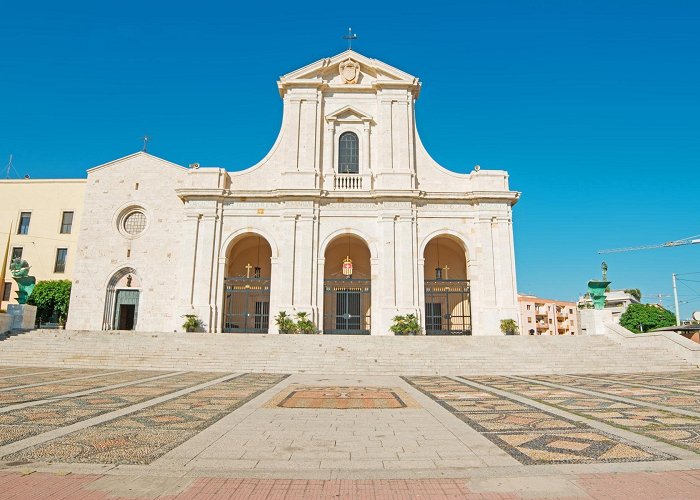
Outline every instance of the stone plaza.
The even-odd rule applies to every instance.
[[[691,498],[700,487],[700,370],[655,373],[524,376],[383,376],[205,372],[2,366],[0,378],[0,498],[28,498],[33,491],[43,498],[650,498]]]

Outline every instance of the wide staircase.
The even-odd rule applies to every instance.
[[[656,345],[625,345],[605,336],[568,336],[426,337],[299,335],[248,335],[193,333],[167,333],[36,330],[0,338],[0,365],[7,365],[214,371],[239,371],[293,373],[340,374],[472,375],[479,374],[614,373],[652,371],[672,371],[697,368],[677,355]]]

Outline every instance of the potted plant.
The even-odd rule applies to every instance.
[[[203,325],[202,320],[195,314],[187,314],[182,316],[186,319],[185,320],[182,326],[186,332],[194,332]]]
[[[516,321],[513,319],[503,319],[500,323],[500,327],[502,332],[507,335],[518,335],[518,327]]]
[[[313,322],[308,316],[308,312],[297,312],[295,316],[297,320],[295,325],[297,333],[306,334],[313,334],[317,333],[317,328]]]
[[[296,333],[296,326],[294,322],[291,317],[287,315],[286,311],[280,311],[275,318],[276,323],[280,334],[291,334]]]
[[[396,335],[416,335],[420,334],[422,330],[417,317],[413,314],[408,314],[404,316],[398,315],[393,318],[394,323],[389,329]]]

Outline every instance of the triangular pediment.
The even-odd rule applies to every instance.
[[[384,85],[391,86],[403,86],[415,89],[416,96],[420,88],[420,83],[418,78],[376,59],[369,58],[352,50],[348,50],[329,58],[322,59],[282,76],[278,82],[281,92],[286,88],[303,85],[316,86],[321,85],[336,86],[351,85],[361,88],[370,88]],[[354,73],[352,68],[357,68]],[[348,69],[343,71],[344,66]]]
[[[327,121],[363,122],[374,122],[373,118],[369,115],[350,105],[347,105],[325,116]]]

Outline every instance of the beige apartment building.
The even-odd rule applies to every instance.
[[[0,266],[6,259],[4,279],[0,289],[1,309],[6,309],[10,302],[15,303],[15,292],[17,287],[9,272],[9,265],[13,257],[20,257],[28,262],[31,267],[31,274],[39,281],[45,280],[72,279],[77,253],[77,242],[86,183],[85,179],[23,179],[19,180],[0,180]]]
[[[576,303],[541,298],[530,295],[519,295],[518,300],[520,308],[520,315],[521,335],[579,335],[579,324]]]

